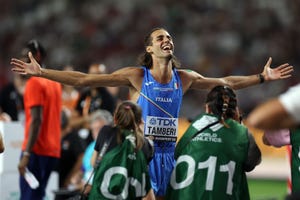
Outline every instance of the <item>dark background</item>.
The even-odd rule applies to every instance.
[[[230,75],[248,75],[262,72],[264,66],[270,55],[273,59],[272,67],[287,62],[294,66],[295,70],[292,78],[256,86],[238,91],[238,95],[241,108],[246,114],[256,105],[266,99],[276,96],[299,81],[300,43],[300,9],[300,0],[250,0],[246,1],[226,0],[187,0],[181,1],[159,0],[41,0],[0,0],[0,88],[11,80],[12,74],[9,63],[11,57],[19,57],[21,48],[25,42],[33,38],[40,40],[47,50],[47,57],[46,64],[52,68],[60,69],[67,65],[72,65],[78,70],[85,72],[90,64],[96,62],[104,63],[111,72],[122,67],[135,65],[137,56],[144,50],[143,43],[144,36],[154,27],[165,27],[175,40],[175,54],[180,60],[184,68],[190,68],[205,76],[212,77],[220,77]],[[184,98],[181,116],[191,118],[202,111],[206,91],[189,91]]]

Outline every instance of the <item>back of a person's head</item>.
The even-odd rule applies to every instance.
[[[113,117],[111,113],[108,111],[103,109],[99,109],[95,111],[91,114],[90,123],[91,121],[91,123],[96,121],[101,120],[105,121],[107,125],[112,125],[113,121]]]
[[[209,92],[206,99],[206,103],[209,108],[211,113],[217,115],[220,119],[225,120],[229,118],[236,119],[237,115],[237,100],[236,95],[233,90],[229,87],[225,86],[216,86]]]
[[[142,110],[140,106],[134,102],[130,101],[124,101],[118,105],[115,111],[114,117],[115,123],[118,128],[122,130],[123,129],[128,130],[135,134],[136,138],[136,148],[139,149],[142,147],[143,143],[143,133],[140,127],[139,126],[142,122]]]
[[[35,39],[31,39],[33,40],[29,40],[24,46],[21,52],[21,57],[23,58],[27,58],[27,55],[29,51],[30,51],[37,61],[41,64],[43,64],[42,63],[46,57],[46,51],[42,44],[37,40]]]
[[[111,113],[110,112],[106,110],[99,109],[90,114],[92,115],[90,117],[90,122],[89,127],[92,134],[92,136],[94,140],[96,139],[99,133],[104,126],[111,126],[113,123],[113,117]]]
[[[131,101],[124,101],[118,105],[115,112],[114,116],[116,125],[121,128],[130,130],[133,129],[133,131],[136,127],[137,124],[138,126],[141,122],[142,118],[142,111],[140,107],[135,103]]]

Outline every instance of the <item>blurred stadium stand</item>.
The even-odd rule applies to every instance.
[[[181,61],[184,68],[191,68],[206,76],[219,77],[229,75],[246,75],[261,72],[269,56],[273,57],[272,67],[287,62],[295,66],[294,76],[288,80],[279,81],[238,91],[241,108],[246,114],[258,103],[270,97],[277,95],[299,81],[300,37],[300,26],[298,26],[300,19],[300,2],[296,0],[284,0],[280,1],[268,0],[251,0],[247,1],[221,0],[188,0],[184,1],[160,0],[89,0],[85,1],[73,0],[54,0],[50,1],[42,0],[1,0],[0,13],[0,88],[10,80],[11,76],[9,61],[11,57],[18,56],[22,45],[31,38],[38,38],[48,50],[47,65],[59,69],[68,64],[75,66],[77,70],[86,71],[90,63],[100,61],[108,66],[109,73],[121,67],[136,64],[136,58],[143,50],[143,38],[153,27],[165,27],[175,39],[175,54]],[[205,92],[189,91],[185,96],[181,113],[182,117],[192,118],[202,111]]]

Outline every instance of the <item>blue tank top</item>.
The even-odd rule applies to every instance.
[[[144,79],[142,85],[139,98],[138,97],[137,103],[141,106],[143,113],[143,119],[145,123],[145,128],[144,132],[146,136],[154,135],[155,141],[160,141],[175,142],[177,138],[178,132],[178,118],[181,105],[182,99],[183,94],[181,81],[176,69],[172,69],[172,78],[170,82],[166,84],[162,84],[156,81],[151,74],[149,69],[143,66],[144,72]]]

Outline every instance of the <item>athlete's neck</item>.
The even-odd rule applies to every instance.
[[[162,84],[167,83],[171,80],[172,76],[172,64],[171,62],[165,63],[157,62],[153,62],[153,67],[152,65],[151,71],[150,69],[152,75],[157,82],[162,83]]]

